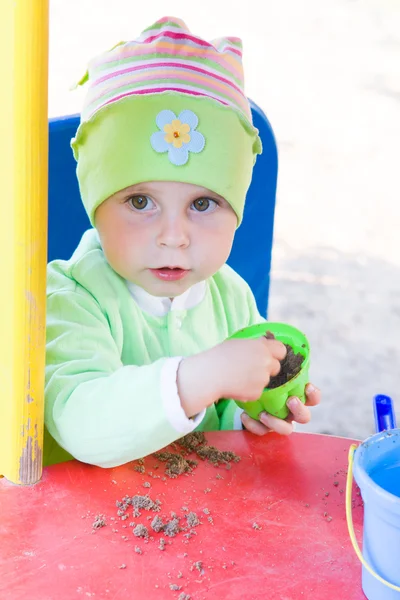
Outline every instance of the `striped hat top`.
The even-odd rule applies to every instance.
[[[89,64],[87,72],[78,84],[88,81],[90,85],[82,112],[82,121],[87,121],[100,109],[127,96],[152,94],[170,91],[195,96],[205,96],[235,109],[251,123],[251,115],[249,103],[244,93],[244,79],[242,63],[242,44],[240,39],[236,37],[219,38],[208,42],[192,34],[183,21],[177,18],[163,17],[145,30],[136,40],[129,42],[122,42],[92,60]]]
[[[89,84],[81,116],[81,123],[71,144],[77,164],[77,174],[82,200],[92,224],[95,224],[95,211],[101,203],[118,191],[140,182],[151,181],[177,181],[206,187],[224,197],[234,210],[240,223],[256,157],[262,151],[257,129],[253,126],[250,105],[244,91],[241,41],[235,37],[222,38],[209,42],[191,34],[184,22],[178,18],[164,17],[148,28],[134,41],[121,43],[90,61],[87,72],[78,84]]]

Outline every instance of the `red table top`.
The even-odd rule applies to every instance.
[[[192,473],[170,479],[164,475],[164,464],[151,457],[145,458],[145,474],[135,471],[136,462],[112,469],[101,469],[74,461],[46,468],[41,483],[30,487],[19,487],[0,479],[0,596],[3,600],[142,599],[178,599],[183,592],[193,600],[224,599],[314,600],[340,598],[351,600],[364,598],[361,588],[361,567],[351,547],[345,520],[345,482],[348,450],[351,440],[321,435],[298,433],[286,438],[273,434],[260,438],[245,432],[215,432],[207,434],[207,441],[222,450],[232,450],[242,458],[229,469],[222,465],[218,467],[202,461]],[[140,518],[134,518],[130,506],[126,520],[117,515],[116,501],[138,493],[161,501],[160,515],[165,521],[174,511],[184,525],[188,511],[194,511],[201,522],[188,539],[183,531],[173,538],[154,532],[148,541],[133,536],[131,523],[149,525],[156,513],[143,510]],[[362,504],[360,496],[354,493],[354,521],[358,539],[362,528]],[[93,529],[95,517],[100,514],[105,516],[105,527]],[[165,550],[159,548],[161,536],[166,540]]]

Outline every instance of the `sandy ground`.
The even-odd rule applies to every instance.
[[[313,421],[304,429],[363,438],[374,430],[371,403],[374,393],[386,393],[394,397],[400,419],[400,184],[400,3],[396,0],[296,0],[229,2],[202,1],[201,5],[176,0],[139,3],[126,0],[51,0],[51,24],[49,114],[55,116],[79,111],[82,92],[68,93],[68,87],[83,74],[87,60],[123,39],[131,39],[154,20],[166,14],[181,16],[193,31],[209,38],[225,35],[239,35],[244,40],[247,93],[265,110],[274,128],[279,148],[280,166],[269,318],[293,323],[306,332],[312,345],[312,379],[324,392],[323,404],[313,411]]]

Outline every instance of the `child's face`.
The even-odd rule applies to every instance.
[[[100,205],[95,214],[95,223],[106,258],[113,269],[122,277],[140,286],[152,295],[172,298],[183,293],[194,284],[206,279],[217,272],[226,261],[230,253],[237,224],[237,217],[230,205],[221,197],[207,189],[191,184],[175,182],[150,182],[137,184],[116,193]]]

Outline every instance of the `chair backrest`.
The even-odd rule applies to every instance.
[[[275,139],[269,122],[262,110],[252,102],[252,109],[254,124],[259,130],[263,146],[263,154],[257,158],[252,181],[247,197],[243,222],[236,234],[232,251],[228,262],[249,284],[255,296],[260,313],[266,317],[268,304],[269,282],[277,176],[277,151]],[[91,226],[81,202],[75,170],[76,165],[70,146],[70,140],[74,136],[79,123],[78,115],[49,120],[49,207],[48,230],[48,260],[69,258],[78,244],[83,232]]]

